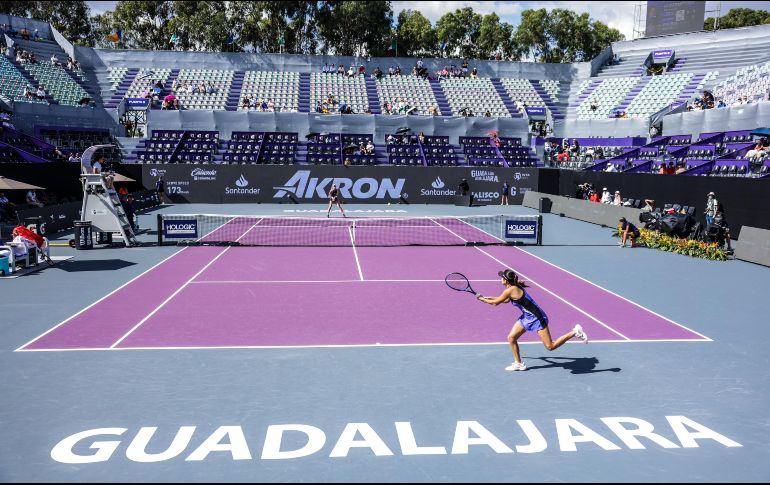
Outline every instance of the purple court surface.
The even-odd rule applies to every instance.
[[[532,285],[528,291],[549,315],[551,335],[555,338],[580,323],[593,341],[686,341],[710,339],[516,247],[502,246],[468,247],[362,247],[352,244],[348,225],[338,221],[325,228],[311,228],[339,247],[187,247],[119,289],[24,346],[21,350],[310,346],[347,346],[436,344],[490,344],[503,342],[519,311],[507,304],[495,308],[479,303],[469,294],[451,291],[442,280],[450,272],[465,273],[478,293],[494,296],[503,290],[496,272],[510,266]],[[478,229],[458,220],[427,221],[427,225],[411,222],[405,231],[390,231],[395,241],[421,232],[426,239],[494,240]],[[268,219],[256,219],[240,224],[238,239],[258,238],[279,245],[288,228],[308,234],[305,228],[279,225],[289,223]],[[376,238],[376,226],[367,234],[367,220],[359,220],[355,238],[366,246],[367,237]],[[230,221],[203,238],[214,239],[237,223]],[[537,335],[527,333],[522,342],[537,340]]]

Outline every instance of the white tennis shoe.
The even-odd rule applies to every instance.
[[[526,365],[523,364],[523,363],[519,363],[515,362],[504,369],[507,371],[523,371],[527,369]]]
[[[587,335],[580,324],[576,324],[573,330],[575,332],[575,336],[577,337],[585,343],[588,343],[588,337]]]

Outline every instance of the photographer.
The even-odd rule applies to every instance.
[[[729,230],[729,225],[724,215],[724,209],[721,203],[716,207],[712,223],[707,230],[709,240],[718,244],[719,248],[723,248],[726,244],[728,253],[733,251],[731,245],[731,236]]]

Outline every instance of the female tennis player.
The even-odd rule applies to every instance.
[[[335,184],[333,184],[328,194],[329,198],[329,203],[327,211],[327,216],[329,218],[333,203],[334,205],[335,203],[342,213],[343,217],[347,217],[342,207],[341,202],[341,195],[339,190]]]
[[[546,348],[551,351],[556,349],[575,336],[585,343],[589,341],[580,324],[574,326],[573,330],[553,341],[548,328],[548,317],[544,312],[524,289],[529,287],[524,281],[520,281],[517,274],[512,269],[506,269],[498,273],[505,288],[501,295],[497,297],[485,297],[481,295],[476,296],[480,301],[493,305],[498,305],[509,301],[523,313],[512,328],[508,336],[508,341],[514,356],[515,362],[504,369],[510,371],[521,371],[526,370],[526,366],[522,363],[519,350],[518,339],[527,331],[537,332]]]

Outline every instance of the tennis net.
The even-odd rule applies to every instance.
[[[503,244],[515,242],[508,230],[513,222],[519,229],[533,228],[540,232],[540,216],[520,216],[498,215],[444,217],[384,217],[340,218],[278,216],[178,214],[158,214],[158,244],[268,246],[405,246],[414,245],[431,246],[486,245]]]

